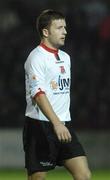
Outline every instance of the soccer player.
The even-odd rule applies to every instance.
[[[81,144],[75,134],[71,121],[70,110],[69,112],[70,104],[70,84],[71,80],[70,75],[70,56],[65,52],[59,49],[59,47],[63,46],[65,42],[65,38],[67,33],[66,28],[66,23],[64,15],[62,13],[52,10],[44,10],[37,19],[37,29],[39,33],[41,40],[40,44],[30,53],[24,65],[25,71],[26,97],[27,104],[26,109],[25,116],[26,118],[24,126],[23,135],[23,141],[25,156],[25,166],[27,170],[28,180],[45,180],[46,175],[47,171],[53,169],[57,166],[63,166],[71,173],[72,177],[76,180],[90,180],[90,169],[89,171],[86,155]]]

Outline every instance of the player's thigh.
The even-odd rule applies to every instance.
[[[87,174],[89,176],[90,175],[90,171],[88,165],[87,159],[86,156],[80,156],[70,159],[64,161],[64,166],[72,175],[76,175],[80,173],[80,174],[84,175],[82,174]]]

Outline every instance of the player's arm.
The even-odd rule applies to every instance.
[[[60,141],[64,141],[68,142],[71,141],[71,137],[70,133],[66,127],[64,125],[59,119],[57,115],[55,113],[46,95],[44,94],[46,93],[40,93],[40,95],[36,95],[34,98],[34,99],[39,107],[40,109],[43,113],[53,125],[53,127],[57,136]]]

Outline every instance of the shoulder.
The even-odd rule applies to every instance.
[[[24,66],[29,65],[34,65],[37,64],[35,65],[41,64],[45,63],[44,62],[45,57],[46,59],[46,55],[38,45],[37,47],[32,50],[29,54],[25,62]]]
[[[64,63],[68,63],[71,64],[70,59],[70,55],[64,51],[63,50],[59,50],[59,56],[66,62]]]
[[[36,48],[31,51],[27,59],[33,60],[33,61],[37,59],[38,60],[45,57],[45,55],[42,50],[38,45]]]
[[[63,50],[59,50],[59,54],[66,58],[70,59],[70,55],[64,51]]]

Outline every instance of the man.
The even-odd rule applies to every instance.
[[[61,50],[59,50],[59,47],[64,45],[66,34],[66,24],[64,16],[59,12],[52,10],[44,10],[40,15],[37,20],[37,28],[41,38],[41,42],[29,55],[25,63],[26,90],[26,95],[27,105],[25,114],[26,118],[23,134],[23,139],[25,155],[25,166],[27,170],[28,174],[28,180],[45,180],[46,174],[47,171],[53,169],[58,165],[62,165],[71,173],[72,177],[76,180],[90,180],[90,173],[84,151],[76,136],[72,127],[70,114],[69,110],[70,106],[70,58],[68,54]]]

